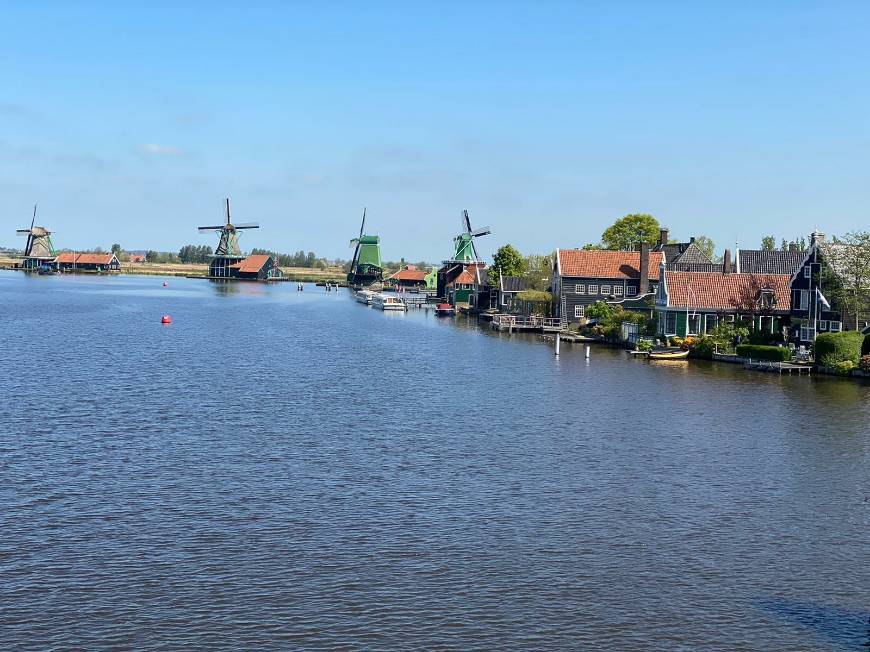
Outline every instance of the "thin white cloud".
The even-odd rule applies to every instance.
[[[184,151],[180,148],[173,146],[150,143],[141,146],[140,149],[144,154],[155,156],[179,156],[184,154]]]

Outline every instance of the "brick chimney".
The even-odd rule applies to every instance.
[[[731,273],[732,269],[731,256],[731,250],[726,248],[724,252],[723,263],[723,274],[727,274]]]
[[[640,274],[639,283],[639,295],[643,295],[649,292],[649,256],[650,248],[648,243],[642,241],[640,248],[640,257],[639,270]],[[665,237],[667,234],[667,230],[663,230]]]
[[[825,241],[825,234],[818,231],[814,231],[810,237],[810,244],[823,244]]]
[[[660,246],[668,244],[669,236],[669,230],[666,228],[661,228],[660,231],[658,245]]]

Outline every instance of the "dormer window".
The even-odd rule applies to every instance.
[[[775,309],[777,302],[775,293],[773,289],[765,288],[760,290],[757,302],[759,308],[764,311],[771,311]]]

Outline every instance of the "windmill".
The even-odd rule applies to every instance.
[[[35,221],[37,210],[37,205],[35,204],[30,228],[16,230],[16,234],[20,236],[27,236],[27,240],[24,251],[24,255],[25,259],[24,264],[24,269],[35,269],[40,267],[53,261],[56,255],[51,239],[51,231],[42,226],[35,226]]]
[[[229,267],[244,258],[239,245],[239,231],[260,228],[257,223],[232,224],[229,197],[225,200],[226,216],[226,223],[221,225],[197,227],[200,233],[209,232],[220,232],[219,242],[209,266],[209,276],[216,277],[229,277],[231,273]]]
[[[464,210],[462,216],[462,226],[465,230],[454,238],[454,245],[455,251],[452,259],[445,262],[482,265],[484,264],[479,256],[474,243],[475,238],[491,234],[491,230],[488,226],[476,230],[472,229],[468,211]]]
[[[359,236],[350,241],[351,246],[356,245],[347,278],[348,284],[352,286],[366,286],[381,282],[383,278],[383,269],[380,250],[380,240],[378,235],[364,235],[364,231],[366,215],[366,209],[364,208]]]

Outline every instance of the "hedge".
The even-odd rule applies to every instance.
[[[870,355],[870,332],[864,338],[862,345],[861,352],[862,356],[866,355]]]
[[[772,361],[787,362],[791,360],[791,352],[788,348],[772,346],[745,344],[747,345],[738,345],[736,348],[737,355],[741,357],[757,360],[767,360]]]
[[[832,367],[843,361],[852,361],[856,366],[861,355],[861,349],[864,337],[859,331],[846,331],[837,333],[824,333],[817,336],[814,347],[815,363],[821,366]]]

